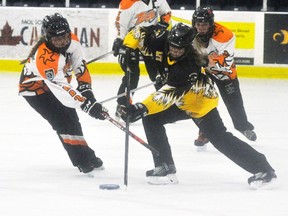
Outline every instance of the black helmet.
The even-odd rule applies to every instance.
[[[196,35],[194,30],[188,26],[182,23],[177,23],[177,24],[173,26],[167,37],[169,45],[179,48],[185,48],[189,47],[192,43],[192,42]]]
[[[182,23],[176,23],[178,24],[174,25],[168,35],[167,40],[169,47],[169,55],[170,59],[175,60],[180,60],[187,56],[189,49],[191,49],[193,40],[194,39],[196,35],[194,29]],[[184,50],[180,52],[182,52],[184,53],[176,57],[172,54],[172,50],[175,50],[175,48],[180,49],[184,48]]]
[[[192,16],[192,25],[195,29],[195,26],[196,22],[207,22],[210,24],[210,28],[208,32],[204,35],[199,35],[199,37],[202,41],[206,42],[212,37],[214,26],[214,15],[213,10],[209,7],[203,7],[199,6],[195,11]]]
[[[55,14],[45,16],[42,22],[42,33],[46,41],[46,45],[51,49],[54,51],[59,52],[66,51],[70,44],[70,43],[66,46],[60,49],[53,46],[50,41],[52,37],[55,37],[63,35],[71,32],[69,25],[67,21],[63,16],[58,13],[53,13]]]
[[[208,22],[212,25],[214,25],[214,14],[211,8],[209,7],[203,7],[199,6],[195,11],[192,16],[192,25],[194,26],[196,22]]]

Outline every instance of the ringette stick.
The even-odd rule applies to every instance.
[[[130,114],[128,110],[126,122],[125,141],[125,148],[124,165],[124,184],[127,188],[128,184],[128,168],[129,144],[129,132]],[[127,108],[130,104],[130,81],[131,71],[129,67],[128,66],[126,72],[125,70],[126,84],[126,94],[127,92],[126,99],[126,106]]]
[[[123,93],[122,93],[118,95],[112,97],[104,100],[100,102],[101,104],[112,100],[115,99],[119,98],[120,97],[126,96],[128,94],[125,92]],[[148,87],[155,84],[155,82],[151,82],[153,83],[146,84],[142,86],[131,90],[130,93],[132,93],[144,88]]]
[[[108,52],[93,59],[87,62],[86,64],[89,64],[96,61],[101,59],[113,53],[113,51],[110,51]]]

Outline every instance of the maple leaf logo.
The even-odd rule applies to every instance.
[[[22,36],[12,36],[14,29],[13,30],[7,21],[6,20],[6,24],[3,27],[3,29],[0,29],[1,35],[3,36],[0,36],[0,45],[10,45],[14,46],[18,44],[19,44],[19,43],[22,38]]]
[[[46,66],[47,61],[53,62],[56,60],[54,59],[53,58],[55,54],[53,51],[49,51],[48,49],[44,49],[44,53],[40,55],[39,60],[42,59],[43,59],[43,62]]]

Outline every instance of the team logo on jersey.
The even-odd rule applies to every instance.
[[[40,55],[39,60],[42,59],[43,59],[43,62],[46,66],[47,62],[48,61],[53,62],[56,60],[54,59],[55,57],[54,55],[56,54],[52,51],[49,51],[49,50],[45,48],[43,49],[44,53]]]
[[[144,22],[151,23],[157,18],[157,13],[152,9],[153,10],[145,11],[140,13],[135,16],[136,20],[135,25],[136,26]]]
[[[49,69],[44,71],[46,76],[48,80],[52,81],[54,78],[54,70],[53,69]]]

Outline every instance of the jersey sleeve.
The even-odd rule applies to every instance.
[[[86,99],[86,98],[82,96],[80,92],[73,88],[73,86],[65,82],[59,82],[55,83],[50,81],[45,81],[45,82],[51,91],[60,102],[65,106],[72,108],[76,108],[76,109],[80,108]]]
[[[121,39],[124,39],[125,35],[127,34],[129,30],[132,26],[129,25],[132,23],[131,19],[133,19],[133,7],[131,10],[132,5],[129,6],[131,7],[125,6],[124,6],[120,4],[119,10],[117,16],[116,15],[115,25],[117,33],[116,33],[117,35],[116,36]]]
[[[143,43],[142,43],[145,38],[146,34],[146,32],[144,28],[137,26],[130,31],[128,33],[125,37],[123,41],[123,45],[124,45],[130,48],[135,49],[139,48],[141,50]]]
[[[159,11],[160,21],[163,22],[170,23],[171,19],[171,9],[169,5],[166,0],[161,0],[160,3],[158,11]]]
[[[212,73],[216,78],[221,79],[235,79],[237,75],[236,68],[234,60],[235,42],[236,37],[234,33],[226,28],[218,24],[216,26],[216,30],[214,30],[220,33],[215,36],[213,36],[212,41],[212,42],[217,49],[217,53],[213,52],[209,53],[210,56],[213,60],[215,64],[216,65],[209,69],[211,69]]]
[[[70,61],[78,83],[78,86],[85,84],[84,85],[89,84],[91,89],[91,87],[92,81],[90,73],[87,67],[86,61],[85,61],[84,57],[84,53],[80,43],[79,40],[76,35],[72,34],[72,39],[71,43],[72,49],[71,55],[67,57],[68,61]]]

